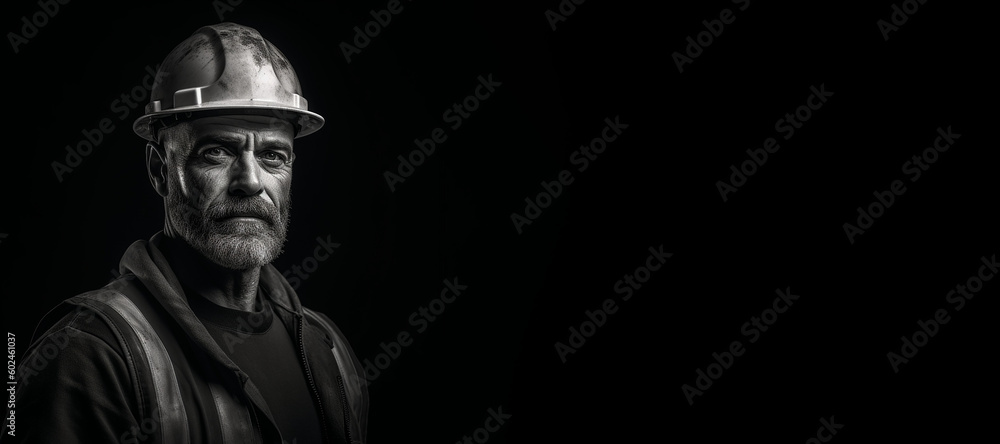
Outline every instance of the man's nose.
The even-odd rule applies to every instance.
[[[260,179],[260,167],[254,154],[251,150],[240,151],[238,158],[232,165],[232,176],[229,189],[230,194],[238,195],[253,196],[260,194],[263,190]]]

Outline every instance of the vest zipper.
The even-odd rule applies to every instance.
[[[351,437],[350,417],[349,410],[349,406],[347,402],[346,391],[345,389],[342,375],[337,374],[338,383],[340,391],[342,407],[343,407],[346,438],[348,444],[353,444]]]
[[[331,438],[325,418],[326,418],[319,391],[314,380],[306,357],[304,345],[304,336],[303,332],[304,316],[298,314],[297,319],[298,341],[300,349],[300,353],[308,381],[317,402],[318,411],[322,428],[323,435],[326,442],[333,442]]]

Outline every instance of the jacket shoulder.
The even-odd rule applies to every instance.
[[[142,359],[138,344],[134,323],[131,319],[141,315],[135,307],[123,293],[124,286],[129,284],[121,277],[101,288],[85,292],[63,300],[43,316],[36,327],[26,355],[34,358],[34,365],[25,367],[29,376],[47,366],[38,364],[57,363],[73,355],[80,355],[85,358],[92,353],[95,360],[100,353],[114,356],[114,361],[119,361],[134,372],[137,362]],[[65,353],[66,349],[72,349],[72,353]]]
[[[60,393],[78,391],[76,408],[82,405],[105,405],[108,412],[115,412],[112,419],[100,418],[97,423],[122,421],[129,418],[153,419],[171,427],[161,427],[158,433],[165,442],[174,442],[170,437],[177,433],[184,434],[184,409],[180,407],[180,392],[169,355],[147,317],[150,313],[144,313],[132,298],[146,298],[146,292],[134,275],[122,275],[100,289],[89,291],[64,300],[44,316],[38,327],[26,358],[32,361],[22,361],[21,383],[26,385],[28,379],[47,382],[43,384],[32,383],[32,392],[38,392],[40,386],[48,386]],[[37,410],[46,417],[55,416],[54,403],[38,402]],[[113,398],[106,399],[105,393],[114,394]]]
[[[68,329],[107,339],[116,336],[114,331],[123,329],[125,320],[120,315],[120,310],[115,309],[124,303],[123,299],[128,299],[124,295],[126,286],[131,284],[124,278],[120,277],[101,288],[85,292],[66,299],[59,303],[43,316],[35,330],[32,343],[36,342],[56,332]]]
[[[116,280],[109,285],[71,297],[59,303],[44,316],[37,327],[31,344],[18,368],[18,407],[25,419],[19,428],[30,442],[117,442],[136,425],[135,418],[148,418],[152,413],[148,371],[142,371],[143,351],[136,345],[135,336],[127,318],[126,297],[119,288],[127,283]]]

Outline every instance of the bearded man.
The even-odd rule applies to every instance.
[[[146,141],[145,162],[152,189],[163,198],[165,210],[164,230],[129,246],[120,263],[120,276],[105,287],[67,299],[44,317],[19,370],[16,435],[7,440],[47,443],[360,443],[365,441],[368,399],[360,364],[342,333],[327,316],[303,307],[295,291],[271,263],[281,253],[289,221],[294,140],[320,129],[324,118],[309,111],[296,74],[286,57],[252,28],[230,23],[202,27],[172,50],[161,63],[145,114],[132,127]]]

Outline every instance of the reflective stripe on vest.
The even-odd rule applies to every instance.
[[[104,304],[112,309],[126,321],[138,339],[150,371],[157,410],[153,415],[160,418],[150,418],[158,424],[157,430],[161,443],[186,443],[190,442],[186,412],[174,369],[166,349],[149,323],[135,304],[125,296],[117,292],[102,292],[83,296],[83,298]]]
[[[251,434],[253,426],[248,409],[228,390],[222,385],[210,380],[208,384],[217,410],[222,431],[222,444],[246,444],[259,442],[259,437]]]

